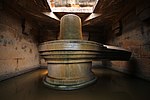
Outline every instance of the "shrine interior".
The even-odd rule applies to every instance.
[[[150,93],[150,0],[0,0],[0,100],[72,100],[150,100],[149,91]],[[56,77],[51,77],[50,75],[58,76],[60,69],[68,70],[66,66],[71,66],[70,63],[75,63],[72,61],[83,61],[83,59],[77,57],[73,59],[64,57],[65,61],[61,66],[57,59],[50,55],[46,59],[44,55],[51,50],[45,52],[41,50],[41,45],[48,43],[51,47],[45,46],[44,49],[50,48],[54,46],[55,49],[57,45],[50,45],[55,41],[59,40],[63,43],[61,39],[65,40],[61,33],[61,19],[66,15],[77,15],[81,21],[81,35],[83,41],[92,41],[93,44],[101,44],[109,49],[108,47],[123,48],[120,50],[129,52],[130,57],[121,52],[115,55],[110,55],[109,59],[100,58],[101,54],[95,56],[98,57],[93,59],[88,58],[84,68],[89,70],[93,73],[96,78],[92,83],[82,87],[73,89],[69,89],[62,85],[63,89],[51,88],[53,86],[46,86],[43,82],[45,76],[54,79],[53,81],[49,79],[48,81],[52,82],[59,87],[58,83],[63,85],[66,82],[67,86],[72,86],[68,83],[68,76],[65,80],[60,76],[59,82],[55,82]],[[77,22],[75,21],[64,27],[62,29],[73,29],[69,27]],[[78,80],[82,75],[82,70],[80,74],[72,80]],[[73,72],[66,72],[74,74],[76,69],[71,69]],[[66,60],[71,59],[71,62],[65,62]],[[86,64],[90,59],[90,65]],[[89,72],[83,72],[88,76]],[[106,54],[101,51],[98,51],[104,55]],[[63,45],[67,47],[67,43]],[[51,59],[55,59],[52,63]],[[71,65],[74,67],[79,65]],[[88,69],[86,65],[90,66]],[[56,61],[58,65],[55,65]],[[54,68],[50,68],[51,65]],[[68,33],[64,34],[67,36]],[[84,50],[88,48],[85,47]],[[75,57],[77,54],[74,54]],[[65,48],[64,50],[66,54]],[[79,57],[81,57],[79,53]]]

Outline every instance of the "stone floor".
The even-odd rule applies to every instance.
[[[42,83],[42,77],[47,73],[47,69],[41,69],[30,72],[10,79],[3,81],[0,82],[0,100],[150,100],[150,82],[136,78],[130,77],[121,73],[106,69],[102,68],[94,68],[93,71],[98,77],[98,79],[96,83],[84,88],[78,90],[68,91],[63,91],[55,90],[45,87]]]

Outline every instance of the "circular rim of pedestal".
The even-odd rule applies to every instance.
[[[99,46],[104,47],[103,44],[95,42],[95,41],[82,40],[74,39],[66,39],[64,40],[63,39],[59,40],[47,41],[39,44],[43,45],[47,44],[60,43],[87,43],[99,45]]]
[[[47,75],[43,77],[43,84],[48,87],[53,89],[60,90],[73,90],[83,88],[94,83],[95,81],[96,83],[97,77],[98,76],[94,76],[93,79],[90,80],[79,84],[73,85],[59,85],[50,83],[46,81]]]
[[[53,40],[55,41],[51,41],[45,42],[40,44],[39,49],[40,53],[46,52],[61,51],[83,51],[94,52],[98,52],[99,50],[103,50],[107,48],[105,47],[101,44],[96,42],[84,40]]]

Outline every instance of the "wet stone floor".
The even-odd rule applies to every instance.
[[[45,87],[42,83],[42,77],[47,73],[47,69],[39,69],[22,75],[12,78],[0,82],[0,100],[150,100],[150,82],[138,78],[134,78],[124,74],[114,71],[108,69],[100,68],[94,68],[93,71],[98,77],[98,78],[97,82],[87,87],[81,89],[70,91],[61,91],[52,89]]]

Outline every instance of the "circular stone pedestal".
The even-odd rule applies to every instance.
[[[91,62],[81,62],[77,63],[48,63],[48,71],[49,71],[47,76],[45,77],[43,81],[45,85],[47,85],[49,87],[62,90],[71,90],[80,88],[92,83],[95,82],[96,78],[91,71]]]
[[[48,75],[43,79],[44,84],[52,88],[63,90],[70,90],[77,89],[83,87],[92,83],[96,80],[96,78],[92,72],[91,70],[92,64],[92,59],[96,58],[99,52],[98,51],[105,48],[103,46],[95,42],[82,40],[57,40],[53,41],[45,42],[40,46],[40,55],[44,57],[48,64]]]

